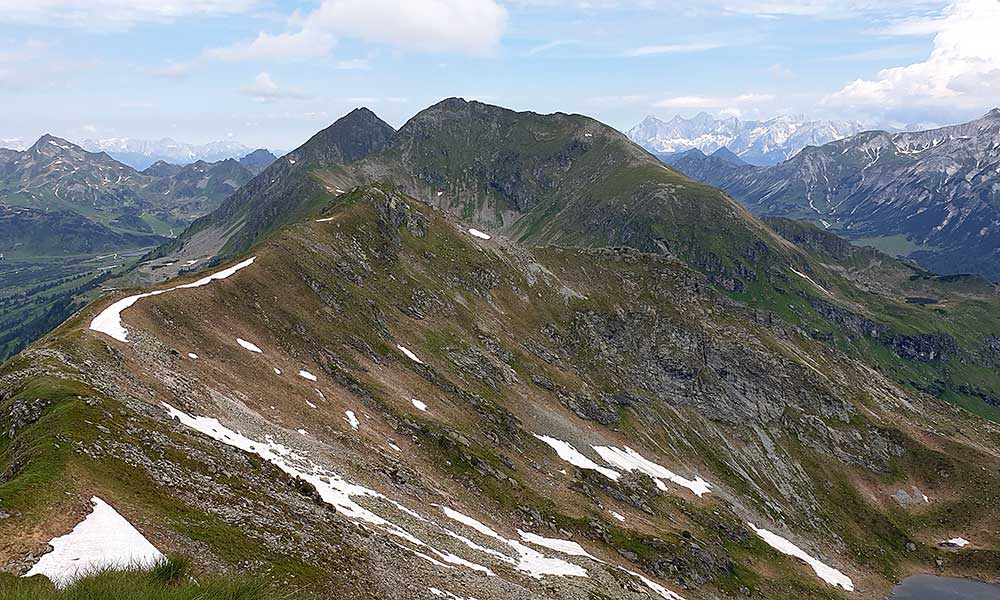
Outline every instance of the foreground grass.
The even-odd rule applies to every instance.
[[[274,597],[265,584],[260,581],[237,575],[232,575],[194,578],[190,575],[188,562],[182,558],[172,557],[151,568],[130,568],[100,571],[81,578],[63,589],[56,588],[47,578],[40,576],[21,578],[0,574],[0,599],[7,600],[270,600]]]

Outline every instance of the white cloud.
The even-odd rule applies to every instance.
[[[910,11],[940,4],[940,0],[715,0],[711,2],[726,12],[762,16],[807,16],[833,18],[842,18],[853,17],[863,13],[869,14],[876,13],[899,14],[899,11]]]
[[[268,60],[275,61],[293,60],[320,57],[328,54],[335,44],[334,36],[326,31],[310,26],[295,32],[275,34],[260,32],[254,40],[247,42],[241,42],[225,47],[210,49],[205,54],[210,58],[231,62]]]
[[[770,102],[774,100],[774,96],[769,94],[747,93],[735,96],[680,96],[670,97],[654,102],[653,106],[660,108],[681,109],[717,109],[732,112],[740,107],[751,107]]]
[[[336,69],[341,70],[368,70],[370,67],[370,62],[368,59],[360,58],[350,59],[337,61],[335,65]]]
[[[369,42],[382,43],[427,51],[459,50],[482,54],[495,48],[506,26],[507,11],[494,0],[409,0],[405,2],[390,0],[323,0],[315,10],[305,15],[295,14],[289,18],[290,31],[274,34],[262,31],[253,40],[207,51],[208,57],[229,61],[260,60],[288,60],[314,58],[327,55],[339,37],[355,37]]]
[[[303,98],[304,94],[300,90],[293,88],[283,88],[276,83],[268,72],[261,72],[254,79],[252,83],[241,88],[241,92],[251,97],[260,102],[271,102],[283,98]]]
[[[252,9],[258,4],[259,0],[201,0],[195,1],[171,0],[0,0],[0,22],[18,22],[49,25],[53,24],[79,26],[102,29],[126,27],[139,22],[157,21],[166,22],[185,17],[214,16],[244,13]]]
[[[0,89],[19,90],[53,87],[57,87],[67,84],[69,80],[93,68],[93,63],[72,60],[53,55],[48,43],[36,40],[19,41],[9,39],[6,48],[0,50]]]
[[[1000,0],[955,0],[938,16],[921,19],[909,19],[882,32],[894,35],[919,35],[934,33],[933,49],[925,61],[883,70],[872,80],[857,79],[825,99],[827,104],[853,106],[875,106],[883,108],[906,106],[939,106],[965,108],[985,107],[998,102],[996,81],[1000,74]]]
[[[193,64],[189,63],[179,63],[170,61],[161,67],[151,69],[150,71],[153,75],[167,79],[178,80],[184,79],[189,75],[193,69]]]
[[[636,57],[665,54],[679,54],[703,52],[723,47],[723,44],[713,43],[685,43],[681,44],[655,45],[636,47],[625,52],[625,56]]]
[[[580,43],[576,40],[556,40],[553,41],[537,45],[529,49],[525,54],[528,56],[533,56],[539,54],[544,53],[557,48]]]

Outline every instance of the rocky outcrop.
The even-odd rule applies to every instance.
[[[958,356],[960,351],[957,341],[950,334],[939,332],[931,332],[909,335],[897,333],[887,326],[838,306],[830,302],[814,297],[808,297],[810,304],[829,321],[851,337],[866,337],[887,347],[895,354],[903,359],[924,362],[945,362]]]

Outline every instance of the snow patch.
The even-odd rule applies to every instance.
[[[437,550],[386,518],[358,504],[353,498],[371,498],[389,501],[401,511],[423,520],[419,515],[403,506],[390,500],[377,491],[349,482],[336,473],[322,468],[290,449],[269,439],[264,442],[254,440],[224,426],[215,418],[192,416],[166,403],[162,403],[171,418],[177,419],[184,425],[220,442],[258,456],[271,463],[291,477],[301,479],[314,487],[322,500],[348,519],[379,527],[388,534],[405,541],[434,555],[441,561],[434,559],[409,547],[400,546],[439,564],[446,563],[463,567],[492,576],[492,570],[444,551]],[[298,429],[299,434],[306,435],[305,429]]]
[[[257,353],[262,353],[262,351],[259,347],[252,343],[241,338],[237,338],[237,343],[242,347],[247,350]]]
[[[415,354],[408,349],[401,345],[397,345],[397,347],[402,353],[413,361],[419,364],[424,364]]]
[[[752,523],[748,523],[749,527],[768,544],[780,552],[798,559],[812,567],[818,577],[831,585],[840,587],[848,591],[854,591],[853,581],[847,576],[838,570],[823,563],[810,555],[790,541],[770,531],[758,528]]]
[[[80,577],[105,568],[123,568],[131,566],[149,567],[164,559],[163,554],[111,506],[96,496],[91,498],[94,510],[68,534],[53,539],[48,543],[54,550],[41,558],[24,576],[43,575],[49,579],[58,587],[64,587]]]
[[[963,538],[959,537],[955,537],[944,541],[940,543],[941,546],[962,548],[970,543],[969,541]]]
[[[791,271],[800,277],[806,280],[825,294],[829,296],[831,293],[817,283],[809,276],[799,271],[792,267],[789,267]]]
[[[595,558],[588,553],[577,543],[572,541],[555,538],[549,538],[541,536],[528,532],[518,530],[519,534],[524,541],[561,553],[573,556],[578,556],[590,558]]]
[[[301,377],[311,381],[317,381],[317,377],[311,373],[305,370],[300,370],[297,374]]]
[[[193,353],[188,353],[187,355],[190,359],[195,360],[196,360],[199,358],[197,354]]]
[[[466,599],[462,597],[447,591],[439,589],[435,587],[429,587],[428,590],[435,596],[449,600],[466,600]],[[473,598],[469,598],[468,600],[476,600]]]
[[[250,265],[255,261],[256,257],[252,257],[237,264],[202,278],[192,283],[180,285],[164,290],[159,290],[131,296],[122,299],[110,305],[94,318],[90,325],[90,329],[107,335],[121,342],[127,342],[128,333],[121,319],[121,313],[141,299],[181,289],[187,289],[201,287],[214,281],[227,278],[242,269]]]
[[[447,507],[441,506],[442,511],[450,518],[471,528],[486,537],[490,538],[511,548],[519,555],[515,565],[517,569],[537,579],[547,575],[556,575],[582,577],[588,577],[587,572],[584,568],[557,558],[547,557],[533,549],[517,541],[505,538],[492,529],[473,518]]]
[[[427,405],[423,402],[414,398],[411,398],[411,402],[414,407],[423,412],[427,412]]]
[[[467,232],[474,237],[485,240],[490,240],[491,236],[477,229],[471,228]]]
[[[642,472],[653,478],[658,488],[663,491],[669,491],[663,480],[667,480],[688,489],[700,497],[709,492],[712,485],[698,477],[693,480],[688,479],[676,474],[662,466],[645,458],[629,447],[622,449],[606,446],[593,446],[594,450],[609,464],[621,470]]]
[[[579,452],[570,444],[564,441],[544,435],[533,434],[536,438],[552,447],[561,459],[577,467],[596,471],[615,481],[620,477],[620,473],[612,469],[600,466]]]
[[[360,423],[356,416],[354,412],[350,410],[345,410],[345,421],[351,426],[353,430],[358,431]]]

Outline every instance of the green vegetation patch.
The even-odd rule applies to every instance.
[[[93,573],[79,579],[63,589],[57,588],[44,576],[21,578],[0,574],[0,598],[7,600],[269,600],[278,598],[263,582],[249,577],[229,574],[191,574],[189,561],[181,557],[171,557],[149,568],[108,569]],[[281,594],[281,599],[298,597],[294,592]]]

